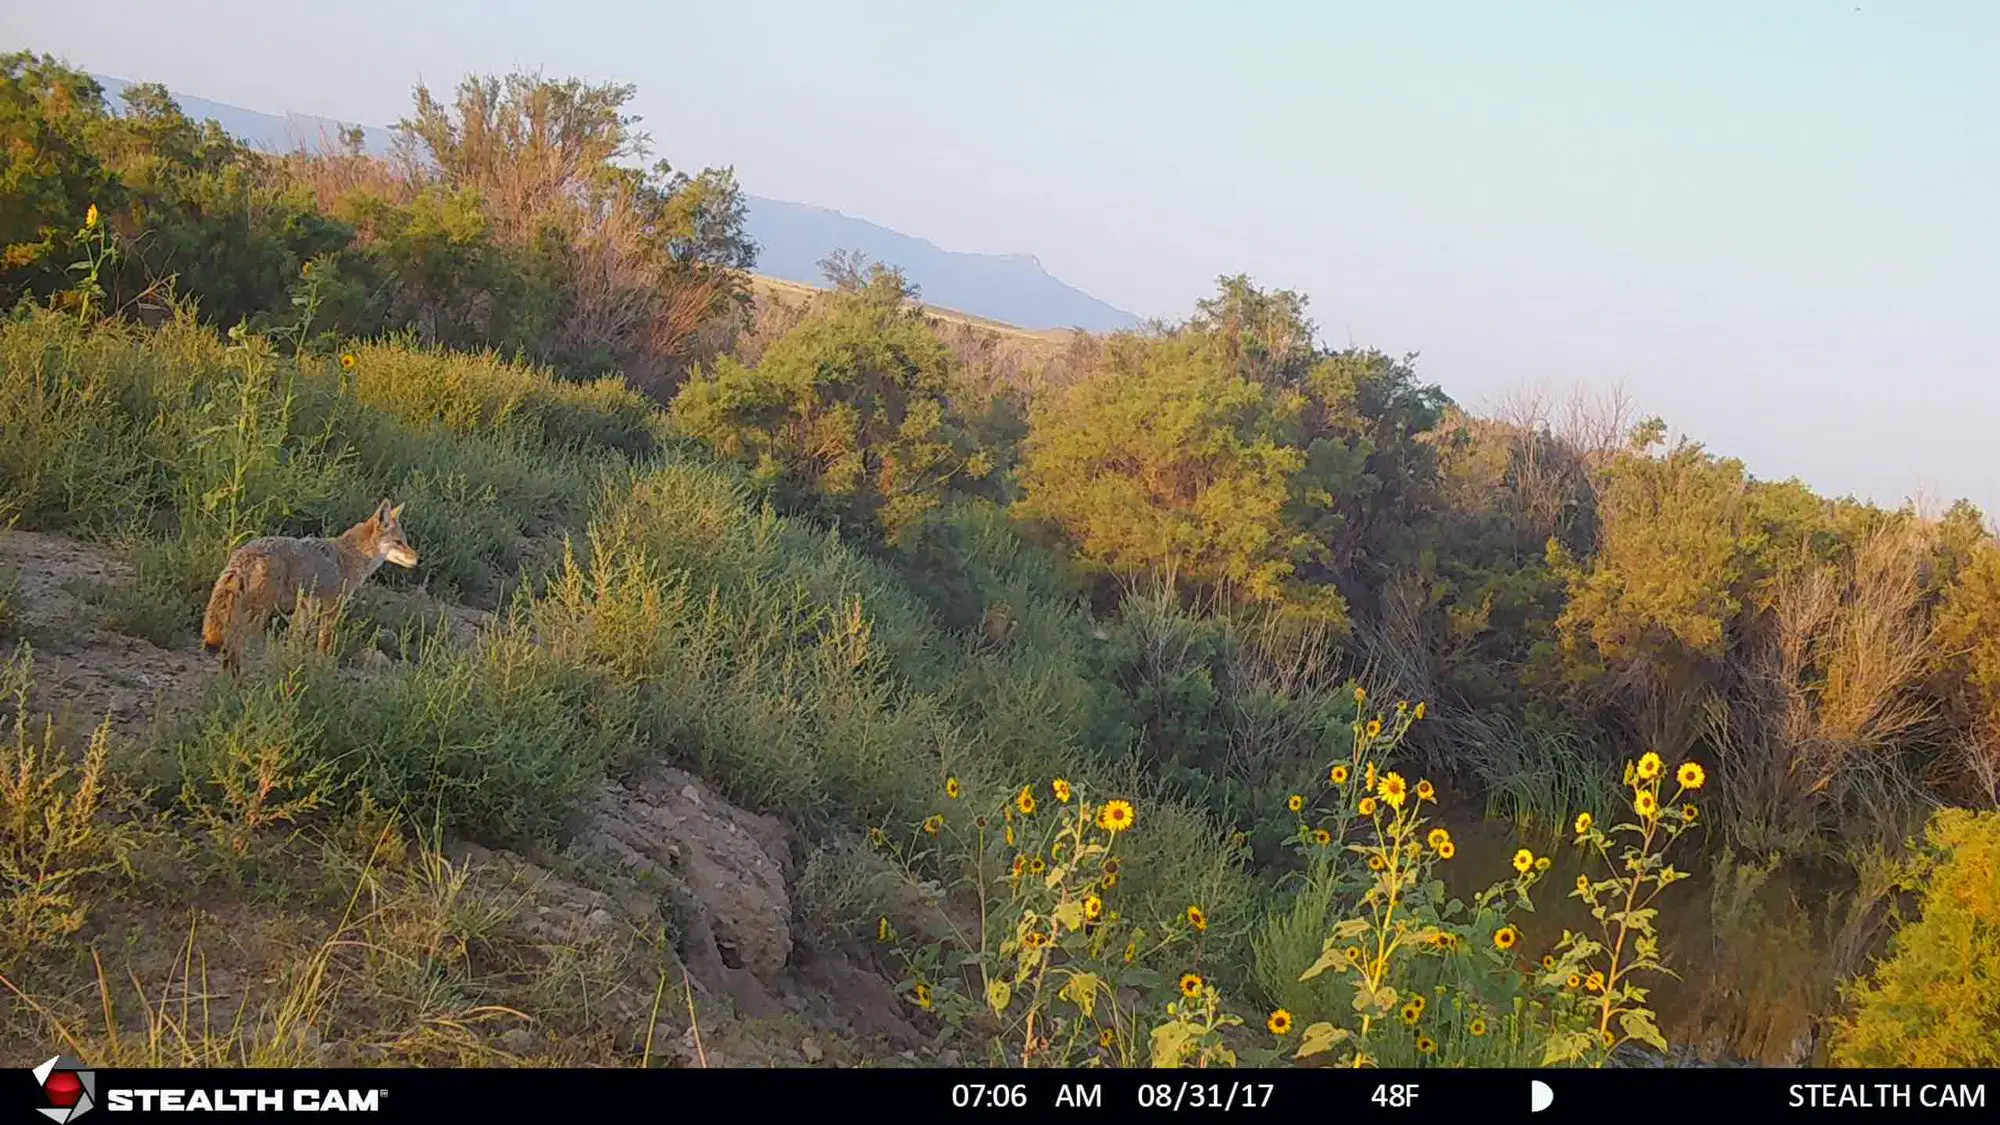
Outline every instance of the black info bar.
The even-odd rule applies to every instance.
[[[290,1118],[471,1122],[669,1119],[714,1112],[720,1121],[829,1120],[857,1115],[866,1120],[1108,1121],[1228,1118],[1293,1122],[1368,1119],[1479,1124],[1496,1121],[1700,1123],[1709,1115],[1994,1121],[2000,1072],[1988,1070],[1619,1069],[1591,1070],[991,1070],[813,1069],[809,1070],[473,1069],[172,1070],[100,1068],[62,1057],[21,1069],[12,1119],[92,1122],[197,1115],[260,1120]]]

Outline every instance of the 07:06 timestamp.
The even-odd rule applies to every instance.
[[[954,1108],[966,1109],[989,1108],[1025,1108],[1028,1103],[1028,1093],[1026,1084],[957,1083],[951,1087],[951,1103]]]

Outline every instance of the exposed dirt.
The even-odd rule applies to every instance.
[[[0,570],[16,576],[14,627],[20,637],[0,638],[9,651],[18,638],[28,641],[33,651],[38,691],[30,707],[57,716],[59,725],[74,730],[90,729],[109,715],[116,734],[138,736],[161,714],[161,708],[188,699],[213,664],[193,633],[169,649],[108,628],[104,611],[71,592],[131,581],[130,569],[111,548],[44,533],[0,530]]]

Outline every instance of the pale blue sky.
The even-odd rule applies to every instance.
[[[404,112],[411,84],[518,67],[632,82],[658,148],[678,165],[733,164],[751,193],[829,206],[961,250],[1035,253],[1056,276],[1141,315],[1180,316],[1225,271],[1305,291],[1328,338],[1421,353],[1421,372],[1475,407],[1526,383],[1626,385],[1644,409],[1767,477],[1801,476],[1820,489],[1895,503],[1915,492],[2000,504],[2000,3],[1859,0],[1297,3],[817,3],[443,0],[300,5],[99,1],[84,7],[7,0],[0,44],[52,51],[83,67],[252,108],[386,124]]]

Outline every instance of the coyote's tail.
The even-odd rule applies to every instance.
[[[209,653],[215,653],[223,649],[233,625],[238,602],[245,590],[244,578],[236,566],[230,566],[223,571],[214,586],[206,607],[203,620],[203,645]]]

